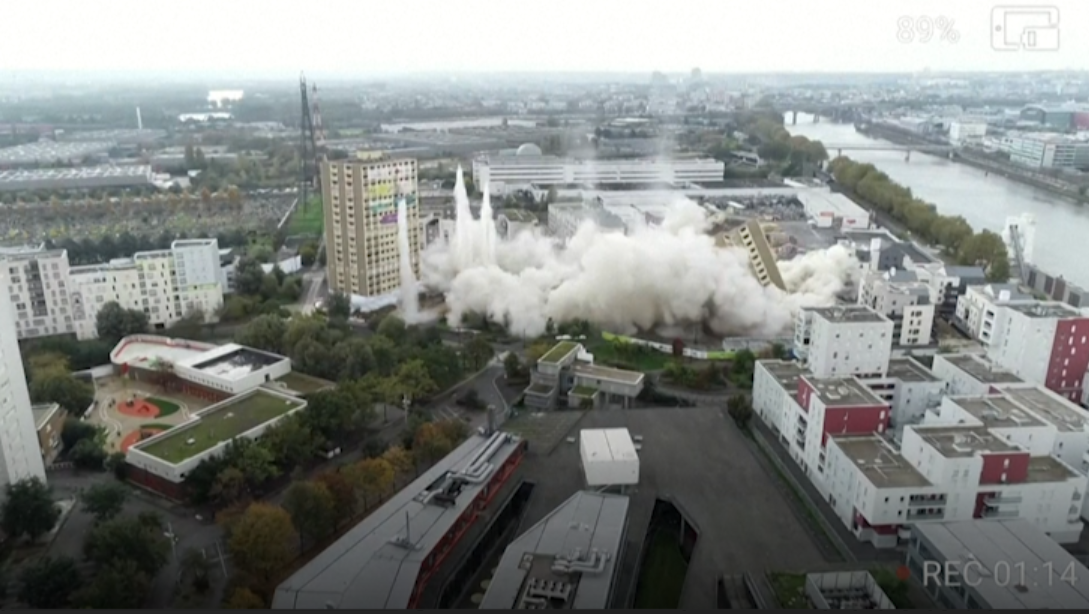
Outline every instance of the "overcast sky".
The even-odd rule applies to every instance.
[[[433,0],[187,0],[177,3],[142,0],[0,0],[0,70],[245,71],[254,75],[307,73],[351,76],[405,72],[516,71],[686,71],[698,65],[706,72],[991,70],[1089,69],[1089,0],[1012,4],[1059,7],[1060,50],[995,52],[991,47],[992,9],[1006,3],[966,0],[896,2],[892,0]],[[897,19],[925,17],[950,21],[959,41],[899,42]]]

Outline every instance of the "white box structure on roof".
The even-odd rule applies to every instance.
[[[631,436],[627,428],[615,428],[611,429],[583,429],[580,434],[580,454],[586,480],[588,486],[613,486],[638,484],[639,480],[640,462]]]

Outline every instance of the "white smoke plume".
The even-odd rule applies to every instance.
[[[552,239],[528,232],[495,244],[494,265],[470,254],[485,240],[477,236],[485,227],[479,220],[459,220],[457,235],[450,245],[437,243],[424,254],[422,281],[425,286],[445,293],[449,322],[454,326],[468,313],[486,314],[492,321],[505,323],[514,335],[538,335],[544,332],[549,318],[558,323],[583,318],[614,332],[626,334],[702,321],[720,335],[779,335],[791,329],[797,309],[806,306],[830,306],[857,269],[857,262],[847,249],[837,246],[779,264],[788,291],[761,286],[752,273],[744,250],[716,247],[714,238],[706,234],[707,214],[698,204],[682,199],[660,225],[638,230],[629,235],[602,231],[591,222],[584,223],[564,247],[558,247]],[[458,246],[463,235],[468,246]]]

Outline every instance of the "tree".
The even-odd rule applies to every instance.
[[[91,582],[73,596],[73,602],[83,609],[140,609],[145,603],[151,584],[150,576],[134,560],[118,559],[107,563],[96,571]]]
[[[96,329],[99,337],[106,339],[119,339],[130,335],[146,333],[149,322],[148,316],[142,311],[122,308],[116,301],[110,301],[101,307],[96,316]]]
[[[425,462],[432,462],[445,456],[453,450],[454,444],[435,423],[423,423],[416,431],[413,441],[412,451]]]
[[[318,540],[328,535],[336,528],[337,518],[336,502],[333,496],[323,483],[315,481],[296,481],[286,490],[283,506],[290,515],[294,526],[303,537]]]
[[[287,329],[287,325],[283,318],[273,315],[262,315],[247,323],[235,336],[236,343],[275,353],[282,353],[284,340]]]
[[[286,469],[301,465],[314,458],[322,443],[320,435],[316,435],[297,414],[288,417],[266,431],[261,438],[262,444],[269,450],[279,466]]]
[[[386,461],[394,471],[395,476],[402,476],[415,477],[416,469],[416,465],[415,461],[409,453],[401,446],[392,446],[385,451],[382,455],[382,459]]]
[[[0,509],[0,527],[11,539],[25,536],[32,542],[53,529],[60,517],[61,510],[54,501],[51,489],[39,478],[31,477],[6,485],[6,497]]]
[[[190,581],[195,589],[202,593],[208,590],[211,585],[210,581],[211,563],[208,559],[203,551],[192,548],[187,548],[182,554],[180,561],[180,573],[183,579]]]
[[[112,519],[121,513],[128,498],[129,490],[119,483],[109,482],[93,484],[82,493],[81,498],[83,505],[82,510],[95,516],[96,522],[101,523]]]
[[[345,471],[327,471],[320,474],[314,480],[328,491],[332,498],[334,515],[337,526],[343,521],[352,518],[355,514],[357,506],[357,491]]]
[[[230,597],[224,605],[228,609],[267,609],[266,603],[256,594],[250,589],[243,587],[239,587],[234,589]]]
[[[425,364],[422,360],[417,359],[407,361],[400,366],[389,383],[390,385],[389,391],[394,400],[399,401],[401,397],[406,397],[411,401],[423,399],[438,391],[438,387],[432,379]]]
[[[100,439],[81,439],[72,449],[69,453],[69,457],[75,466],[81,469],[100,471],[104,469],[108,454],[105,450]]]
[[[34,609],[58,609],[67,607],[73,594],[79,589],[81,578],[76,563],[72,558],[64,556],[53,558],[47,556],[42,558],[23,570],[20,576],[19,600]]]
[[[512,351],[507,353],[504,358],[503,365],[506,378],[511,381],[519,381],[525,378],[525,371],[521,360],[516,353]]]
[[[743,395],[734,395],[729,398],[727,404],[728,413],[741,430],[747,429],[750,421],[753,415],[753,411],[747,396]]]
[[[81,439],[94,439],[99,437],[101,433],[101,429],[96,426],[78,419],[69,417],[65,421],[62,429],[61,438],[62,443],[66,449],[72,449]]]
[[[37,403],[58,403],[69,415],[78,416],[83,415],[94,401],[94,389],[92,385],[69,374],[58,370],[36,370],[32,368],[29,389],[32,400]]]
[[[494,349],[483,335],[474,335],[466,345],[464,350],[468,362],[474,370],[479,369],[486,365],[495,355]]]
[[[118,517],[95,526],[87,535],[83,548],[85,557],[103,569],[118,561],[132,561],[140,569],[152,575],[157,573],[167,562],[170,551],[170,543],[160,527],[155,525],[162,520],[139,517]]]
[[[338,318],[344,320],[348,319],[351,314],[351,302],[349,297],[342,293],[337,292],[329,295],[325,305],[326,313],[332,318]]]
[[[385,316],[380,322],[376,331],[378,335],[386,338],[396,343],[404,340],[407,335],[407,330],[405,322],[400,318],[391,314]]]
[[[357,491],[364,501],[365,505],[373,500],[379,499],[387,493],[392,486],[396,477],[393,467],[383,458],[368,458],[360,461],[353,467],[352,472]]]
[[[288,512],[277,506],[264,503],[255,503],[250,505],[239,519],[233,524],[228,546],[234,564],[238,569],[255,577],[266,583],[271,580],[293,560],[298,536]]]
[[[279,476],[281,472],[276,462],[276,458],[268,448],[261,442],[255,442],[251,440],[237,440],[231,443],[240,447],[241,451],[236,460],[236,466],[245,477],[247,486],[252,490],[262,485],[269,480]]]

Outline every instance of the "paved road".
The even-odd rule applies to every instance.
[[[325,269],[316,265],[311,269],[303,274],[305,291],[300,303],[301,307],[301,311],[305,314],[309,314],[315,311],[317,302],[325,297],[325,280],[326,274]]]

